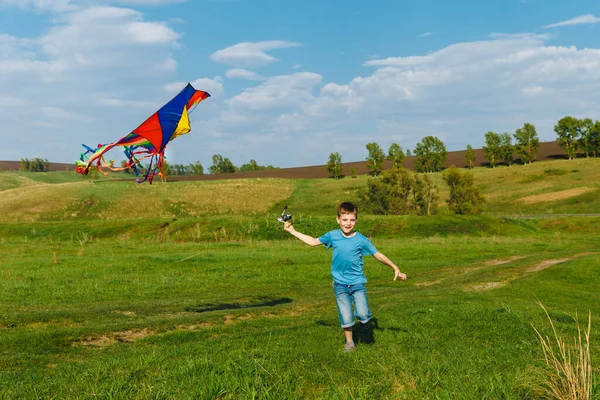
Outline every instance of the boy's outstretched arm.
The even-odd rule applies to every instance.
[[[314,246],[321,245],[321,241],[317,238],[315,238],[297,231],[296,231],[291,223],[291,222],[288,221],[284,223],[284,229],[294,236],[310,246]]]
[[[397,279],[397,278],[401,278],[401,280],[406,280],[407,276],[399,270],[399,269],[390,259],[380,252],[378,252],[374,254],[374,256],[377,260],[388,266],[394,270],[394,281],[398,280]]]

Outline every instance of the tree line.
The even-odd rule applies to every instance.
[[[366,158],[366,165],[369,171],[369,175],[378,176],[383,170],[384,160],[392,160],[394,166],[402,166],[406,157],[415,156],[414,171],[419,172],[438,172],[443,170],[443,165],[447,158],[447,151],[445,145],[439,138],[432,136],[426,136],[416,145],[413,153],[408,149],[404,152],[402,147],[396,143],[392,143],[386,154],[381,146],[374,142],[368,143],[366,147],[368,154]],[[526,123],[512,134],[505,132],[500,134],[490,131],[485,134],[485,144],[482,148],[486,159],[492,168],[501,162],[509,166],[515,163],[515,155],[519,158],[521,163],[529,164],[535,160],[537,156],[540,142],[535,126],[530,123]],[[600,121],[594,121],[590,118],[580,119],[568,116],[558,121],[554,128],[557,137],[556,144],[564,150],[567,159],[574,159],[580,151],[585,157],[600,157]],[[342,157],[340,153],[334,152],[329,155],[326,167],[330,177],[337,179],[343,177]],[[467,143],[465,154],[465,163],[468,168],[473,168],[475,164],[475,150]],[[356,176],[355,169],[350,169],[350,175]]]
[[[212,156],[213,163],[209,168],[209,173],[214,174],[231,173],[238,172],[255,171],[267,169],[276,169],[271,165],[265,166],[259,165],[253,158],[247,163],[237,167],[233,164],[229,158],[224,158],[221,154],[216,154]],[[204,167],[200,161],[195,162],[187,165],[182,164],[168,163],[166,160],[163,164],[163,169],[166,176],[199,176],[205,173]],[[127,161],[122,161],[121,165],[126,173],[132,173],[131,169],[127,167]]]
[[[48,172],[49,170],[50,163],[47,159],[35,158],[31,160],[26,158],[20,160],[20,167],[19,167],[21,171],[38,172]]]

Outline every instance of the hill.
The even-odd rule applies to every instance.
[[[172,176],[167,179],[171,181],[235,179],[246,178],[277,178],[300,179],[327,178],[328,174],[325,163],[322,165],[286,168],[279,168],[271,170],[254,171],[250,172],[239,172],[227,174],[207,174],[200,176]],[[564,158],[564,151],[554,142],[541,142],[536,161],[540,161]],[[448,152],[447,159],[445,165],[447,167],[454,165],[458,167],[462,167],[466,166],[465,159],[465,151],[458,151]],[[343,163],[343,168],[344,174],[349,175],[353,167],[358,175],[364,175],[369,172],[365,161],[358,161]],[[0,161],[0,171],[18,171],[20,167],[20,161]],[[54,163],[50,162],[49,171],[74,171],[75,167],[74,164],[62,163]],[[489,165],[485,158],[485,154],[482,149],[475,149],[475,166],[485,166]],[[412,156],[405,159],[404,166],[409,169],[413,168],[416,157]],[[391,168],[392,161],[384,161],[384,168]],[[514,161],[521,162],[518,158]]]

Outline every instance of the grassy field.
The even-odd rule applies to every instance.
[[[109,181],[87,182],[65,172],[42,174],[0,173],[0,398],[113,399],[509,399],[546,398],[535,389],[547,381],[542,350],[533,326],[545,335],[553,335],[541,302],[568,343],[577,335],[576,317],[585,326],[589,310],[592,315],[591,357],[595,375],[592,398],[600,396],[599,366],[600,261],[599,216],[506,218],[510,216],[599,212],[600,160],[577,160],[472,170],[487,199],[483,216],[455,217],[444,211],[444,191],[439,174],[441,215],[432,217],[360,215],[358,227],[410,277],[407,282],[393,282],[390,270],[369,257],[366,261],[370,305],[377,321],[373,343],[360,343],[354,353],[344,353],[328,267],[331,255],[325,248],[310,248],[285,233],[275,217],[287,203],[297,229],[316,236],[336,227],[333,212],[338,201],[357,198],[367,178],[332,180],[285,180],[273,179],[163,183],[151,185]]]

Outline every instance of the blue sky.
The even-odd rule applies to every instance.
[[[169,143],[167,151],[168,162],[182,164],[199,161],[208,169],[215,153],[229,158],[238,166],[254,158],[259,164],[286,167],[326,164],[330,152],[340,152],[343,162],[365,160],[367,142],[377,142],[385,151],[394,142],[411,151],[428,134],[440,138],[450,151],[482,146],[486,131],[513,133],[527,121],[535,125],[541,141],[555,140],[554,124],[565,115],[600,119],[600,3],[596,0],[499,0],[494,1],[306,0],[299,2],[267,0],[0,0],[0,109],[1,161],[40,157],[55,162],[73,162],[82,150],[81,143],[93,146],[116,141],[137,126],[188,83],[213,95],[196,108],[191,116],[192,132]],[[107,153],[108,158],[122,159],[119,149]]]

